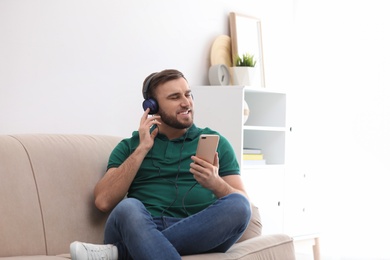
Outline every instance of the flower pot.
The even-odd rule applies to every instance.
[[[253,82],[253,78],[255,73],[255,68],[253,67],[232,67],[233,80],[233,84],[235,85],[252,86]]]

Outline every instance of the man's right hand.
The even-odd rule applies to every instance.
[[[162,124],[159,120],[161,117],[158,115],[154,115],[150,117],[148,115],[150,109],[148,108],[147,108],[144,113],[141,119],[140,124],[138,131],[139,131],[140,142],[140,146],[144,147],[148,152],[152,147],[154,143],[154,140],[158,133],[158,125]],[[150,129],[153,125],[157,125],[157,129],[156,127],[151,133]]]

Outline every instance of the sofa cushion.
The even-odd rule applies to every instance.
[[[247,240],[254,237],[260,236],[262,233],[262,228],[261,219],[258,207],[257,207],[253,204],[251,205],[252,209],[252,213],[251,217],[250,222],[244,233],[241,238],[236,242],[238,243]]]
[[[16,138],[9,136],[0,136],[0,177],[1,175],[0,187],[0,256],[32,255],[39,254],[46,254],[43,222],[42,221],[38,195],[33,174],[28,156],[22,144]]]
[[[292,238],[284,234],[274,234],[272,235],[268,235],[260,236],[250,239],[243,241],[243,242],[234,244],[226,253],[213,253],[203,254],[184,256],[181,258],[184,260],[200,260],[198,259],[207,260],[273,260],[277,259],[286,260],[295,260],[294,247]]]
[[[105,174],[108,158],[115,145],[120,141],[119,137],[96,136],[86,135],[59,135],[37,134],[35,135],[19,135],[15,136],[24,146],[29,156],[37,185],[42,213],[42,219],[45,230],[47,251],[47,255],[57,255],[69,252],[69,244],[76,240],[102,244],[104,227],[107,215],[102,213],[95,207],[93,193],[94,188],[99,179]]]
[[[54,256],[40,255],[37,255],[33,256],[24,256],[6,257],[0,259],[2,260],[66,260],[68,259],[64,256]],[[70,256],[67,258],[70,259]]]

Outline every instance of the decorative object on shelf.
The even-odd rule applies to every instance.
[[[232,56],[232,60],[235,61],[237,56],[240,56],[247,52],[252,53],[258,62],[256,67],[255,67],[252,86],[255,87],[265,87],[264,66],[263,55],[262,40],[261,23],[259,19],[252,17],[244,15],[240,15],[236,13],[232,12],[229,16],[230,30],[231,34]]]
[[[238,85],[248,86],[252,86],[254,85],[253,80],[253,78],[255,74],[255,67],[257,62],[254,57],[255,56],[248,53],[246,53],[241,56],[236,56],[234,63],[234,66],[232,67],[233,77],[233,84]]]
[[[211,66],[221,64],[227,65],[225,66],[230,67],[232,66],[232,61],[231,38],[227,35],[219,35],[214,41],[211,48],[210,58],[210,62]]]
[[[244,103],[243,116],[243,124],[245,124],[249,117],[250,111],[249,107],[246,101],[244,99]]]
[[[231,78],[232,80],[231,72],[229,68],[232,67],[232,50],[231,37],[227,35],[219,35],[214,41],[211,48],[210,57],[210,62],[211,66],[218,65],[222,64],[227,66],[228,67],[229,75],[229,84],[231,84]]]
[[[222,64],[216,64],[218,65],[214,65],[209,68],[209,79],[210,85],[229,85],[230,83],[230,74],[229,69],[226,65]]]

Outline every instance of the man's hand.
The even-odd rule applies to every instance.
[[[210,190],[219,198],[220,198],[232,193],[240,193],[247,197],[240,175],[230,175],[223,177],[219,177],[219,159],[218,154],[216,151],[213,164],[211,164],[204,160],[198,157],[194,156],[190,158],[194,161],[190,165],[190,171],[194,176],[197,182],[202,186]]]
[[[140,125],[138,130],[139,132],[140,142],[140,146],[144,147],[148,152],[150,150],[154,143],[154,138],[157,136],[158,132],[158,128],[154,129],[151,133],[150,129],[153,125],[157,125],[157,126],[161,124],[162,123],[157,120],[161,118],[159,117],[161,116],[157,115],[150,117],[148,115],[150,109],[148,107],[141,118]]]
[[[209,163],[206,161],[196,156],[192,156],[193,163],[190,164],[190,171],[194,176],[197,182],[204,187],[213,191],[218,190],[224,182],[222,178],[219,175],[219,159],[218,154],[216,151],[213,164]]]

